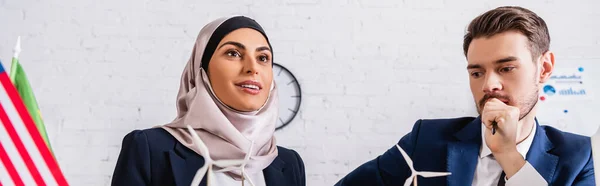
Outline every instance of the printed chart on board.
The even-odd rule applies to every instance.
[[[584,65],[555,68],[550,80],[543,85],[540,91],[538,118],[541,125],[548,125],[565,131],[588,136],[595,134],[600,123],[592,118],[595,109],[595,114],[600,114],[597,102],[594,98],[598,88],[596,83],[598,83],[597,73],[590,73],[591,68]]]

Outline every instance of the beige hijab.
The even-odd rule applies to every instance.
[[[250,160],[244,169],[249,173],[256,173],[268,167],[278,154],[274,135],[276,120],[278,113],[277,105],[278,101],[277,90],[273,81],[268,99],[261,109],[251,112],[241,112],[229,107],[220,101],[214,93],[207,75],[201,64],[203,53],[211,36],[220,25],[231,17],[216,19],[203,27],[198,36],[191,56],[183,72],[179,92],[177,98],[177,116],[175,120],[161,127],[172,135],[182,144],[200,155],[200,149],[192,142],[192,137],[186,129],[187,125],[191,126],[206,145],[213,160],[237,159],[244,159],[246,153],[250,153]],[[237,179],[241,178],[241,172],[236,170],[227,173]],[[252,152],[245,152],[250,148],[251,140],[255,142]],[[228,167],[220,167],[216,170],[222,169]]]

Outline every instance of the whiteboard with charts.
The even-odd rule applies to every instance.
[[[600,102],[594,97],[598,94],[600,79],[598,65],[593,62],[569,62],[567,63],[558,63],[549,81],[544,84],[540,90],[539,107],[537,116],[541,125],[548,125],[566,131],[583,135],[590,136],[596,133],[600,122],[597,117],[600,113]]]

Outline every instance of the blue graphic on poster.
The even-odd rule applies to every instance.
[[[542,96],[546,95],[546,100],[549,101],[555,100],[560,101],[564,101],[583,100],[590,99],[589,92],[587,85],[585,81],[584,67],[579,67],[577,68],[555,69],[548,82],[543,86],[542,91],[543,92]]]
[[[585,118],[592,117],[591,111],[593,100],[594,87],[591,80],[595,79],[590,77],[589,70],[584,66],[574,66],[570,67],[555,68],[550,78],[545,84],[541,86],[540,95],[538,102],[539,106],[537,117],[540,124],[552,126],[566,131],[586,135],[591,135],[595,133],[598,126],[598,123],[592,123]]]
[[[556,92],[555,88],[551,85],[545,85],[543,89],[543,92],[548,95],[551,96],[555,94]]]

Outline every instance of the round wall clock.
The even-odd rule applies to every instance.
[[[301,89],[299,83],[294,75],[286,68],[280,64],[274,63],[273,70],[273,77],[278,88],[279,100],[279,116],[276,126],[276,130],[279,130],[288,125],[296,116],[300,108],[301,100]]]

